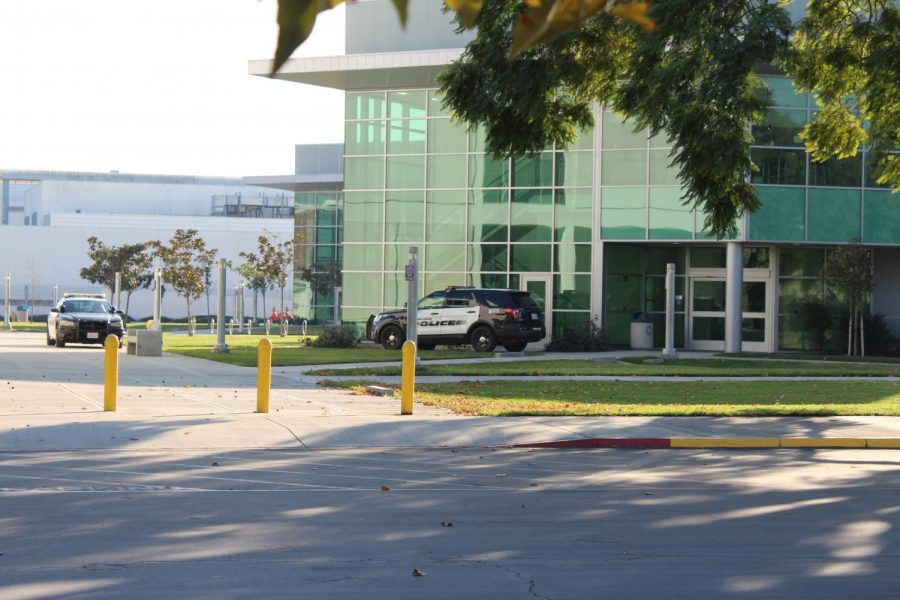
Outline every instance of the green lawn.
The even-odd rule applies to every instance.
[[[493,381],[416,385],[416,401],[428,405],[443,407],[459,414],[497,416],[772,416],[900,415],[900,384],[892,382],[858,381],[848,382],[816,381],[790,382],[596,382]],[[324,382],[326,386],[356,389],[366,384],[360,382]]]
[[[900,357],[892,356],[849,356],[841,354],[792,353],[788,352],[776,353],[763,353],[742,352],[738,353],[721,353],[717,356],[745,358],[791,360],[800,360],[834,362],[856,362],[887,363],[900,364]]]
[[[365,348],[343,349],[304,347],[298,335],[282,336],[269,336],[273,344],[272,366],[291,366],[342,363],[400,361],[402,354],[398,351],[390,351],[379,348]],[[257,346],[263,335],[226,335],[226,341],[231,351],[227,354],[216,354],[211,352],[216,342],[216,335],[200,334],[190,337],[185,335],[165,334],[163,340],[163,351],[243,366],[257,366]],[[419,352],[422,360],[446,358],[469,358],[492,355],[460,350],[433,350]]]
[[[43,322],[21,322],[11,321],[12,331],[35,332],[45,332],[47,329],[47,324]],[[7,331],[3,329],[0,329],[0,332]],[[2,326],[2,321],[0,321],[0,326]]]
[[[500,362],[484,361],[470,364],[430,365],[418,367],[417,375],[504,376],[546,376],[587,375],[620,376],[642,375],[663,376],[729,376],[738,377],[761,376],[883,376],[900,375],[900,364],[837,364],[818,362],[800,363],[772,360],[761,361],[716,359],[685,359],[667,360],[662,364],[644,364],[649,357],[625,358],[616,364],[587,360],[559,360]],[[310,374],[326,376],[356,376],[360,375],[389,376],[401,374],[399,367],[374,367],[352,369],[324,369],[311,371]]]

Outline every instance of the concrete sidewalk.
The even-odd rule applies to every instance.
[[[900,445],[900,417],[747,418],[653,417],[465,417],[417,404],[412,416],[399,416],[399,399],[355,395],[344,390],[322,389],[300,374],[296,367],[274,368],[269,414],[256,414],[256,369],[173,355],[156,358],[120,355],[120,374],[117,412],[103,412],[102,349],[87,347],[47,348],[42,334],[0,334],[0,451],[99,449],[109,450],[266,448],[279,449],[306,449],[388,447],[487,447],[592,440],[650,439],[657,440],[762,440],[803,439],[816,441],[828,437],[830,446],[847,439],[846,447],[858,447],[861,440],[882,440],[884,445]]]

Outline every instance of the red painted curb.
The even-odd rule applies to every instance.
[[[512,445],[512,447],[525,448],[671,448],[671,438],[582,438],[584,439],[538,442]]]

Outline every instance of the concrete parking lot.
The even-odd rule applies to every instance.
[[[96,348],[47,348],[41,336],[13,334],[0,339],[0,598],[475,598],[897,598],[900,455],[897,450],[581,450],[497,448],[505,443],[604,435],[784,434],[789,435],[897,435],[897,419],[563,419],[465,418],[417,407],[415,417],[400,418],[396,400],[320,389],[291,369],[276,370],[271,414],[254,414],[255,370],[181,357],[139,358],[122,355],[119,412],[102,412],[102,351]]]

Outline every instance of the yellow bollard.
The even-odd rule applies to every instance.
[[[413,405],[415,389],[415,374],[416,344],[408,339],[403,345],[402,350],[401,391],[401,415],[409,415],[413,414]]]
[[[271,370],[272,342],[267,338],[262,338],[258,344],[258,367],[257,390],[257,413],[269,413],[269,399],[271,384]]]
[[[116,412],[117,397],[119,342],[118,336],[113,335],[108,335],[104,341],[105,357],[104,384],[104,411]]]

